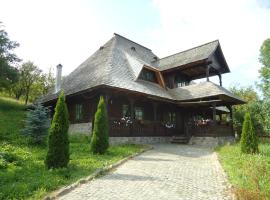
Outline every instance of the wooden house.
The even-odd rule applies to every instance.
[[[106,100],[109,119],[110,130],[109,135],[112,140],[151,142],[156,141],[166,141],[173,137],[181,137],[187,139],[193,136],[211,136],[216,137],[233,136],[232,119],[232,105],[243,104],[243,100],[233,94],[222,86],[222,74],[230,72],[218,40],[178,53],[166,57],[160,58],[149,49],[122,36],[115,34],[112,38],[65,78],[61,81],[61,65],[58,66],[58,76],[55,90],[43,97],[43,101],[45,105],[54,107],[60,89],[64,90],[69,111],[70,127],[70,132],[91,132],[92,122],[100,95],[104,96]],[[213,76],[219,76],[219,86],[208,79]],[[197,83],[193,80],[205,78],[204,82]]]

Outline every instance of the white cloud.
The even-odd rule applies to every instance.
[[[149,33],[157,41],[153,49],[156,49],[158,54],[163,56],[183,50],[217,39],[219,39],[224,53],[230,68],[234,70],[245,72],[245,74],[239,74],[239,76],[246,75],[254,80],[257,76],[260,65],[258,61],[259,48],[263,41],[270,36],[270,9],[266,7],[262,7],[258,2],[251,0],[242,0],[234,1],[222,0],[224,1],[208,0],[201,1],[195,0],[153,0],[153,5],[159,11],[161,23],[159,28],[158,28]]]

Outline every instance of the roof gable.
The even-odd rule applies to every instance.
[[[158,62],[157,66],[161,71],[180,66],[194,62],[207,59],[213,52],[217,47],[219,44],[218,40],[216,40],[211,42],[192,48],[175,54],[159,59]]]

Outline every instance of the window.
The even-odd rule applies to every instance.
[[[176,76],[175,81],[176,87],[181,87],[189,85],[189,81],[188,81],[184,78],[180,76]]]
[[[76,104],[75,109],[75,117],[76,121],[78,121],[82,120],[83,117],[82,104]]]
[[[142,107],[135,107],[135,119],[140,120],[144,119],[143,118],[143,111]]]
[[[168,113],[164,113],[164,118],[165,122],[169,123],[176,124],[176,113],[174,112],[166,112]]]
[[[176,121],[176,113],[174,112],[169,112],[169,121],[170,123],[174,123],[175,125]]]
[[[146,69],[145,68],[141,71],[140,78],[144,80],[153,82],[157,83],[157,80],[155,72],[151,71],[152,70]]]
[[[122,105],[122,117],[129,117],[130,116],[129,107],[127,104],[123,104],[125,105]]]

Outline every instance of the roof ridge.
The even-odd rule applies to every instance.
[[[112,66],[112,61],[114,53],[113,49],[114,50],[116,46],[116,40],[113,36],[113,38],[110,39],[113,40],[110,46],[110,52],[108,54],[108,58],[106,62],[105,63],[105,67]],[[106,69],[106,73],[105,77],[109,80],[111,79],[107,78],[111,76],[111,69],[107,70]]]
[[[186,52],[194,49],[200,47],[205,46],[211,43],[218,42],[219,45],[219,40],[217,39],[215,40],[214,40],[210,42],[204,43],[204,44],[193,47],[179,52],[177,53],[172,54],[168,56],[166,56],[162,58],[161,57],[158,61],[169,57],[174,56],[178,54]]]
[[[115,33],[113,34],[120,37],[121,37],[129,41],[142,47],[148,49],[146,50],[152,51],[152,50],[142,45],[127,38],[119,34]]]

